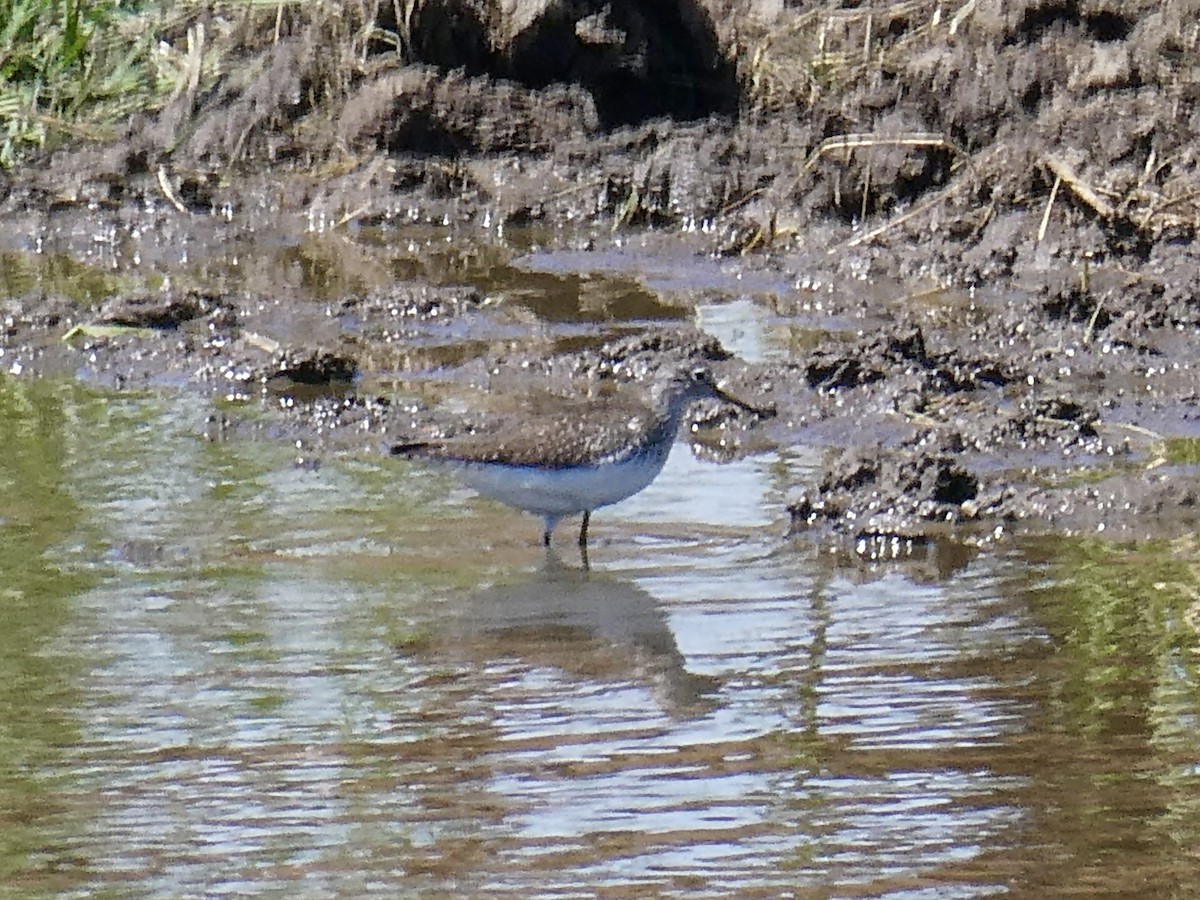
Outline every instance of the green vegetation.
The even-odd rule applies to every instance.
[[[1200,464],[1200,438],[1171,438],[1165,440],[1165,451],[1163,455],[1167,463],[1175,465],[1195,465]]]
[[[116,134],[114,126],[138,111],[156,111],[181,96],[190,103],[240,66],[235,61],[243,51],[261,48],[313,25],[330,52],[312,86],[315,97],[346,86],[346,75],[369,41],[388,43],[375,26],[373,5],[302,0],[175,0],[0,0],[0,168],[10,168],[27,153],[74,138],[101,140]]]
[[[94,575],[67,571],[53,561],[53,549],[79,534],[83,509],[70,490],[68,452],[72,404],[71,391],[45,382],[22,382],[0,377],[0,604],[0,798],[0,893],[7,897],[22,884],[34,896],[55,877],[69,877],[78,857],[46,847],[67,848],[85,826],[79,807],[66,800],[65,758],[80,739],[81,691],[77,677],[96,663],[85,655],[58,652],[55,641],[79,613],[73,598],[93,585]]]
[[[108,268],[79,261],[60,253],[29,254],[5,251],[0,253],[0,298],[17,297],[36,291],[50,291],[85,305],[97,304],[117,294],[161,290],[163,279],[160,275],[143,276],[139,274],[114,273]]]
[[[1179,733],[1178,722],[1192,719],[1200,708],[1200,669],[1197,665],[1197,626],[1200,622],[1200,564],[1196,537],[1187,537],[1171,543],[1150,542],[1137,546],[1122,546],[1099,541],[1058,541],[1054,550],[1058,566],[1050,583],[1032,594],[1032,605],[1062,651],[1058,658],[1063,682],[1056,695],[1062,706],[1059,711],[1078,734],[1109,731],[1139,723],[1149,729]]]
[[[169,95],[169,87],[156,77],[154,27],[156,12],[140,11],[117,0],[86,2],[82,0],[0,0],[0,166],[10,167],[23,152],[44,146],[58,136],[102,136],[111,124]]]

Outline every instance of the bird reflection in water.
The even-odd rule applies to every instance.
[[[718,678],[689,672],[661,604],[649,593],[630,581],[567,566],[550,550],[542,567],[527,580],[490,586],[471,594],[442,634],[457,650],[492,658],[503,656],[517,657],[534,664],[552,666],[573,675],[601,682],[627,682],[646,685],[668,715],[683,718],[699,717],[716,706],[715,695],[721,684]]]

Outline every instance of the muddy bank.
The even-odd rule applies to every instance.
[[[816,331],[800,359],[748,361],[731,353],[715,338],[687,325],[619,323],[552,340],[544,347],[530,347],[520,311],[470,288],[435,288],[393,286],[325,305],[202,295],[135,296],[106,300],[89,310],[72,301],[8,303],[1,349],[10,375],[69,373],[111,387],[208,391],[221,405],[207,437],[222,440],[241,429],[264,429],[298,447],[298,461],[308,465],[332,453],[377,454],[397,443],[502,427],[522,410],[560,397],[599,396],[690,360],[711,366],[734,393],[777,413],[768,419],[711,403],[696,406],[688,436],[697,452],[716,461],[799,446],[824,448],[825,472],[812,482],[793,486],[793,531],[921,541],[948,538],[982,543],[1044,529],[1132,537],[1161,536],[1192,528],[1199,487],[1190,430],[1200,377],[1187,360],[1166,361],[1192,340],[1169,328],[1153,351],[1087,340],[1086,326],[1048,316],[1042,328],[1026,327],[1028,296],[969,300],[946,294],[922,314],[892,310],[887,319],[853,331]],[[971,328],[932,327],[951,310]],[[471,333],[491,335],[491,341],[473,342]]]
[[[693,354],[780,415],[759,423],[700,408],[698,436],[715,456],[817,445],[829,453],[817,482],[794,486],[794,529],[909,538],[952,532],[976,541],[1036,528],[1142,536],[1192,528],[1198,310],[1198,200],[1196,38],[1186,4],[916,3],[879,10],[706,2],[669,4],[652,14],[637,4],[486,4],[417,3],[404,23],[390,11],[357,6],[348,13],[397,40],[366,44],[311,12],[285,11],[271,40],[247,29],[238,66],[199,79],[162,110],[130,118],[115,142],[71,145],[7,177],[0,209],[7,258],[0,368],[11,376],[68,373],[110,386],[208,390],[228,404],[266,405],[280,434],[320,452],[372,452],[404,437],[488,426],[487,417],[514,415],[531,394],[592,392]],[[796,337],[759,360],[739,358],[687,323],[701,304],[750,298],[763,324]],[[664,293],[651,274],[658,260],[682,253],[704,263],[695,288]],[[527,259],[562,250],[574,254],[564,270],[547,274]],[[22,255],[61,260],[53,277]]]
[[[404,213],[436,221],[595,222],[680,228],[703,223],[710,252],[770,251],[808,245],[814,225],[842,225],[816,240],[903,275],[931,272],[964,286],[1082,262],[1135,266],[1178,277],[1164,261],[1192,239],[1199,216],[1195,142],[1200,86],[1190,61],[1197,44],[1187,3],[972,3],[950,15],[932,0],[877,9],[799,8],[749,0],[679,0],[648,11],[643,4],[463,1],[415,3],[407,20],[397,23],[392,9],[350,6],[341,25],[295,10],[261,35],[248,31],[226,56],[240,58],[203,93],[196,84],[159,112],[131,118],[116,142],[65,149],[16,176],[10,208],[77,202],[165,201],[199,215],[265,205],[283,213],[319,215],[325,223],[373,223]],[[400,48],[356,43],[338,29],[356,25],[393,36]]]

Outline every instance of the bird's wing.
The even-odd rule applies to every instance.
[[[578,408],[552,412],[542,412],[521,417],[520,427],[501,428],[456,436],[438,441],[401,443],[392,448],[393,455],[436,460],[556,468],[615,460],[637,451],[645,442],[655,425],[651,411],[643,406],[601,401],[591,402]]]

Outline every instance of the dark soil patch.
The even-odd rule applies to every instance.
[[[932,528],[991,520],[1004,515],[1004,502],[1011,499],[1003,486],[982,487],[979,478],[967,470],[960,461],[964,446],[953,436],[940,442],[921,437],[884,450],[853,449],[841,452],[810,496],[804,493],[789,506],[795,529],[810,528],[824,522],[858,537],[894,536],[918,539],[930,534]]]
[[[182,295],[142,296],[120,297],[105,303],[100,308],[97,323],[134,328],[148,328],[164,330],[177,329],[180,325],[220,312],[229,317],[233,312],[216,297],[192,293]]]

